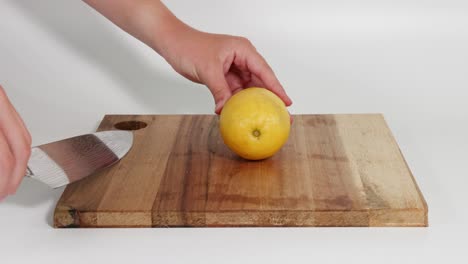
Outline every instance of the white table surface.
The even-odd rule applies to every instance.
[[[175,14],[193,26],[206,31],[247,36],[271,65],[293,100],[292,113],[360,113],[379,112],[384,114],[429,205],[429,228],[321,228],[105,229],[54,229],[51,225],[54,206],[64,189],[52,190],[39,183],[25,179],[17,193],[0,204],[0,263],[151,263],[179,263],[183,261],[210,263],[311,263],[312,259],[320,263],[358,262],[363,263],[468,263],[467,195],[468,167],[468,2],[447,0],[419,1],[324,1],[191,1],[165,1]],[[1,0],[0,5],[0,81],[32,133],[34,145],[94,131],[104,114],[212,113],[214,105],[208,90],[181,77],[157,54],[113,25],[80,1],[46,0]]]

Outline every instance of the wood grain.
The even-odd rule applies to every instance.
[[[164,227],[187,226],[199,227],[252,226],[428,226],[427,205],[407,164],[382,115],[376,114],[357,115],[295,115],[290,137],[286,144],[274,157],[261,161],[247,161],[238,157],[225,146],[219,134],[217,115],[106,115],[98,130],[112,130],[118,122],[139,121],[147,123],[147,127],[134,131],[134,145],[128,154],[116,165],[68,186],[57,204],[54,216],[55,227]]]

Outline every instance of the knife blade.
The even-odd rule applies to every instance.
[[[53,188],[57,188],[82,179],[104,168],[111,166],[124,157],[131,148],[133,144],[133,133],[130,131],[124,131],[110,130],[77,136],[46,144],[38,146],[32,148],[30,157],[27,168],[26,176],[44,183]]]

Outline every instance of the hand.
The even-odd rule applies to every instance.
[[[179,30],[173,31],[173,37],[162,54],[165,58],[176,71],[190,80],[199,83],[205,84],[211,92],[215,101],[215,112],[219,114],[226,101],[235,93],[245,88],[254,86],[258,87],[262,87],[270,90],[282,99],[286,106],[292,105],[292,101],[288,96],[272,70],[263,57],[257,51],[250,41],[244,38],[234,36],[206,33],[195,30],[183,24]]]
[[[155,0],[148,1],[144,0],[83,0],[88,4],[106,17],[115,24],[152,48],[167,60],[178,73],[195,82],[205,84],[211,92],[215,101],[215,112],[219,114],[224,104],[231,95],[244,88],[252,86],[262,87],[271,90],[283,100],[286,106],[291,105],[292,101],[287,95],[270,67],[262,56],[257,52],[255,48],[247,39],[234,36],[205,33],[195,30],[178,19],[161,1]]]
[[[31,137],[23,121],[9,100],[2,86],[0,86],[0,201],[4,199],[7,195],[14,194],[26,172],[27,163],[29,159],[31,151]]]

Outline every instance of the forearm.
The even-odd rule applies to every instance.
[[[204,84],[210,89],[216,104],[215,112],[219,114],[227,99],[234,93],[246,87],[254,86],[267,88],[278,95],[288,106],[292,103],[270,67],[264,59],[247,39],[229,35],[208,33],[196,30],[185,24],[173,15],[160,0],[83,0],[88,4],[123,30],[132,35],[149,46],[161,55],[178,73],[192,81]]]
[[[152,48],[161,55],[165,56],[168,48],[177,36],[189,27],[172,14],[172,13],[161,1],[157,0],[83,0],[89,5],[119,27]]]

